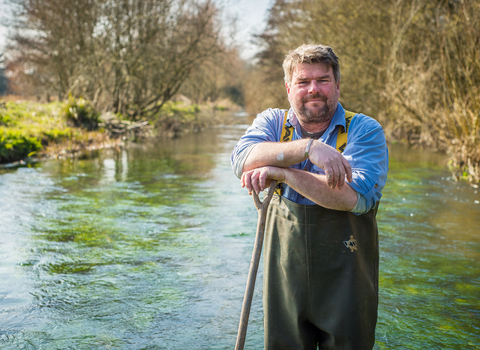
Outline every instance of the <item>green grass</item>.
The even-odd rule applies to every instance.
[[[102,128],[97,128],[100,121],[100,115],[86,99],[70,97],[64,102],[41,103],[30,101],[15,102],[11,101],[4,102],[0,101],[0,163],[9,163],[24,160],[29,160],[33,157],[40,158],[44,156],[76,154],[94,144],[100,144],[110,138],[108,133]],[[159,113],[153,117],[150,123],[156,127],[156,131],[160,134],[173,135],[185,131],[200,129],[203,125],[208,123],[210,116],[203,113],[200,105],[186,105],[180,102],[169,101],[164,105]],[[114,118],[123,119],[122,115],[118,114]],[[137,140],[133,136],[131,140]]]
[[[191,122],[197,120],[198,115],[200,111],[200,107],[197,105],[185,105],[180,102],[167,101],[164,105],[161,110],[155,118],[162,121],[166,120],[170,120],[178,122]]]
[[[81,129],[76,129],[69,126],[68,121],[63,112],[67,104],[58,102],[46,103],[38,103],[30,101],[24,102],[17,102],[7,101],[0,109],[0,163],[8,163],[27,159],[35,155],[36,156],[49,145],[61,143],[79,137],[82,133]]]

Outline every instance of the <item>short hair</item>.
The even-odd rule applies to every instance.
[[[335,82],[338,83],[340,79],[340,69],[338,59],[331,47],[323,45],[311,44],[304,44],[295,49],[288,52],[283,62],[284,76],[285,82],[290,83],[292,78],[293,72],[296,66],[301,63],[314,64],[320,63],[326,66],[327,68],[332,67]]]

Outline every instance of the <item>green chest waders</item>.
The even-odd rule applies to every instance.
[[[370,350],[374,347],[378,300],[378,232],[375,218],[376,208],[363,215],[326,209],[317,205],[311,206],[297,204],[275,194],[270,204],[267,218],[265,242],[264,271],[265,350],[288,350],[315,349],[330,350],[336,349],[357,350]]]

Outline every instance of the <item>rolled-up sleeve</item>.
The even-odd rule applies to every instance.
[[[231,162],[234,173],[239,179],[241,177],[245,161],[252,150],[258,143],[265,142],[276,142],[278,139],[278,131],[283,120],[283,112],[279,109],[268,109],[256,117],[252,124],[236,145],[231,156]]]
[[[353,181],[349,184],[354,190],[365,198],[367,211],[374,207],[380,199],[386,182],[388,170],[388,150],[384,133],[382,128],[378,122],[371,118],[363,116],[359,119],[358,116],[353,119],[348,138],[349,138],[347,146],[343,154],[351,165]]]

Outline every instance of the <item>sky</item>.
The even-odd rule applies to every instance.
[[[235,37],[236,44],[239,45],[242,58],[247,59],[252,58],[255,53],[255,46],[250,42],[253,34],[258,34],[262,32],[265,27],[269,9],[275,0],[214,0],[223,11],[223,21],[227,24],[231,22],[233,17],[237,17],[237,34]],[[7,29],[0,22],[0,53],[2,52],[6,41]],[[5,0],[0,0],[0,21],[8,9],[5,4]]]
[[[7,13],[7,7],[5,4],[5,0],[0,0],[0,53],[2,53],[4,48],[5,42],[6,41],[7,29],[3,24],[4,18],[3,18]]]
[[[241,48],[241,56],[245,59],[251,58],[255,53],[255,46],[251,43],[251,39],[254,34],[260,34],[263,30],[265,28],[268,15],[268,11],[273,4],[275,0],[215,0],[223,9],[225,14],[224,22],[228,23],[228,15],[237,16],[237,29],[238,33],[235,38],[237,43]]]

